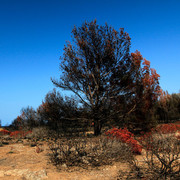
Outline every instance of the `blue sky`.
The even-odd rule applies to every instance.
[[[132,40],[131,51],[139,50],[144,57],[151,61],[151,67],[156,69],[160,76],[160,84],[163,90],[168,90],[169,93],[178,93],[180,89],[180,10],[180,1],[178,0],[101,0],[7,0],[0,0],[0,118],[3,125],[11,123],[20,113],[21,108],[29,106],[36,108],[39,106],[47,93],[54,88],[50,78],[53,77],[59,78],[59,57],[63,52],[63,48],[66,40],[71,40],[71,31],[74,25],[79,26],[86,20],[89,21],[97,19],[97,23],[102,25],[106,22],[111,25],[116,29],[123,27],[129,34]]]

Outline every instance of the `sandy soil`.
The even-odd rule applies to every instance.
[[[21,143],[17,143],[15,144],[5,145],[2,147],[0,147],[0,180],[39,180],[43,179],[54,180],[115,180],[117,176],[119,169],[127,169],[127,165],[122,163],[116,163],[110,166],[103,166],[99,168],[86,170],[84,169],[71,169],[67,171],[67,167],[62,170],[58,171],[53,165],[49,163],[48,155],[48,149],[46,143],[40,147],[43,151],[37,154],[37,147],[31,147],[28,145],[24,145]]]

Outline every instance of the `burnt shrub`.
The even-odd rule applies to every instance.
[[[85,168],[89,166],[92,167],[96,167],[102,165],[112,164],[115,161],[125,161],[134,157],[130,149],[127,145],[116,140],[108,139],[104,137],[97,137],[95,138],[84,138],[64,139],[60,139],[55,142],[51,142],[49,145],[50,153],[50,158],[51,162],[59,168],[60,168],[64,165],[68,167],[73,166],[83,167]]]
[[[119,173],[119,179],[123,178],[126,179],[132,179],[130,178],[138,179],[142,178],[155,180],[158,179],[170,179],[175,180],[180,179],[180,142],[177,135],[177,132],[179,128],[179,125],[169,124],[164,124],[152,129],[150,132],[143,134],[141,138],[140,139],[140,143],[142,146],[144,150],[143,158],[143,162],[141,162],[137,160],[130,164],[130,170],[127,174],[129,175],[125,177],[124,177],[122,172]]]
[[[47,138],[48,138],[49,134],[49,129],[45,127],[37,127],[32,129],[32,133],[29,133],[27,136],[28,139],[39,139],[43,140]]]

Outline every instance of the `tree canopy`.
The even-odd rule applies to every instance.
[[[113,27],[106,25],[98,25],[95,19],[95,21],[83,23],[81,27],[75,27],[72,31],[72,42],[67,42],[64,48],[64,52],[62,57],[60,57],[60,70],[62,73],[59,80],[52,79],[52,81],[56,86],[74,93],[80,100],[80,102],[88,107],[91,112],[91,115],[94,122],[94,134],[96,135],[100,134],[103,123],[107,120],[107,116],[113,113],[110,112],[112,105],[117,104],[117,99],[124,99],[121,103],[131,104],[128,109],[129,112],[135,102],[133,99],[136,95],[140,96],[140,92],[142,93],[144,98],[147,99],[157,90],[159,76],[152,69],[150,74],[150,65],[149,61],[144,60],[144,68],[141,67],[142,56],[138,53],[130,54],[130,50],[131,40],[128,34],[121,27],[117,32]],[[138,90],[137,86],[144,87]],[[153,99],[152,95],[148,102]],[[114,113],[123,112],[120,110]],[[130,100],[133,100],[131,103]]]

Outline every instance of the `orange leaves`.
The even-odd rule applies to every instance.
[[[125,33],[126,37],[126,38],[129,42],[131,39],[128,33]]]
[[[17,121],[20,122],[21,122],[22,118],[19,116],[17,116]]]
[[[136,53],[131,53],[132,60],[134,65],[134,69],[136,78],[134,86],[138,89],[139,83],[143,87],[141,90],[141,92],[136,92],[140,94],[141,95],[136,97],[141,97],[141,101],[144,101],[144,109],[148,110],[148,109],[152,107],[153,103],[157,100],[160,94],[160,89],[161,89],[159,85],[159,74],[157,74],[155,69],[150,68],[150,61],[142,57],[141,53],[138,51],[134,52]]]
[[[119,31],[120,29],[120,34],[123,35],[124,33],[124,28],[120,28]]]
[[[156,73],[156,70],[151,68],[151,75],[153,79],[158,80],[160,76],[160,75]]]
[[[116,37],[117,33],[117,32],[114,28],[113,31]]]
[[[144,58],[144,60],[143,58],[144,62],[142,64],[147,67],[150,67],[150,61],[149,61]]]
[[[170,98],[170,96],[168,92],[167,91],[163,91],[161,88],[160,93],[160,98],[159,102],[165,109],[167,105],[167,102]]]
[[[140,67],[141,63],[141,62],[143,58],[140,52],[136,50],[136,52],[135,53],[131,53],[132,58],[134,62],[135,66]]]

